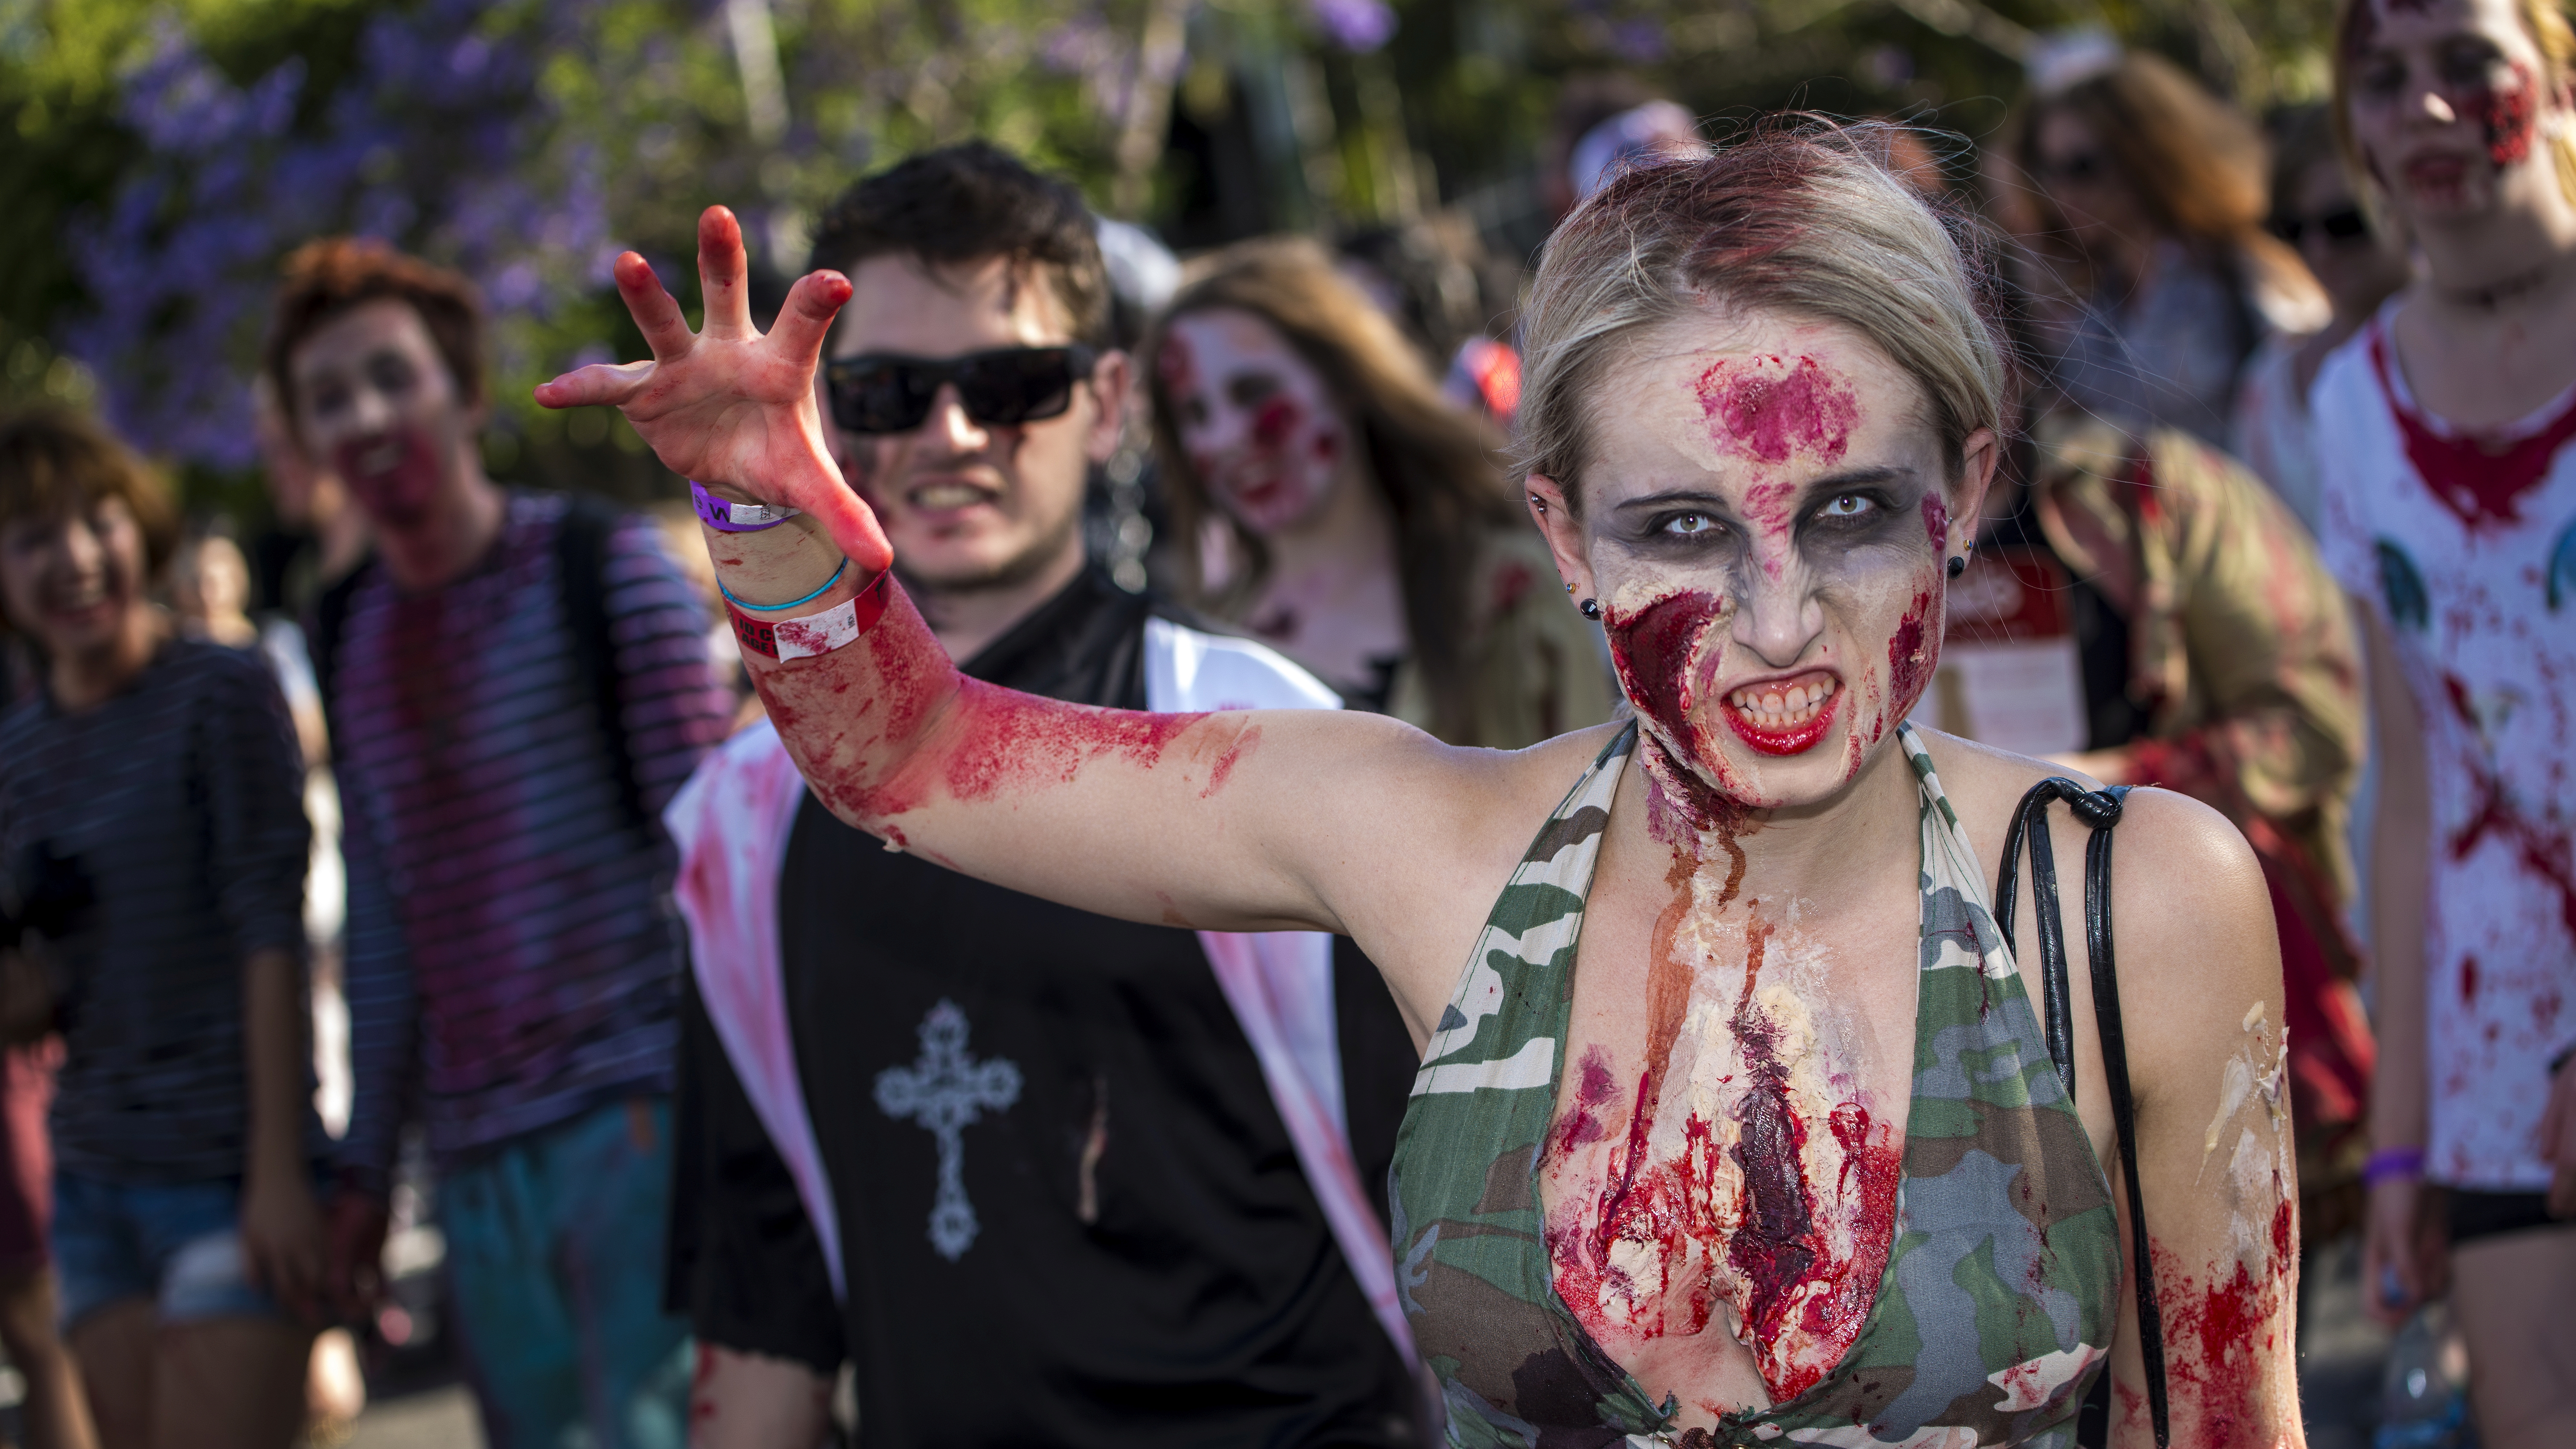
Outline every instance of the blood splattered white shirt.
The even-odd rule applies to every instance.
[[[2321,542],[2329,567],[2388,627],[2425,732],[2434,828],[2426,931],[2427,1015],[2431,1100],[2428,1172],[2437,1181],[2488,1191],[2536,1191],[2550,1180],[2537,1140],[2550,1058],[2576,1036],[2576,851],[2571,713],[2576,713],[2576,445],[2576,387],[2512,427],[2473,436],[2424,411],[2408,391],[2387,332],[2395,303],[2327,361],[2311,394],[2322,496]]]

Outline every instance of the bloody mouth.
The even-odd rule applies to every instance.
[[[1757,752],[1775,757],[1802,754],[1818,745],[1830,731],[1842,693],[1840,681],[1832,674],[1819,672],[1785,682],[1773,681],[1728,692],[1721,709],[1730,726]]]

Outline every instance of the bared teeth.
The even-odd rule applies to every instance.
[[[1829,675],[1786,687],[1749,687],[1736,690],[1728,697],[1731,705],[1764,729],[1779,730],[1794,728],[1809,722],[1835,691],[1836,683]]]

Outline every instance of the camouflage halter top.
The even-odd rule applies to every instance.
[[[1992,919],[1985,880],[1919,737],[1907,726],[1899,737],[1919,781],[1921,831],[1919,1001],[1912,1089],[1890,1251],[1865,1323],[1842,1361],[1794,1399],[1729,1415],[1715,1431],[1673,1429],[1677,1401],[1658,1404],[1588,1334],[1554,1290],[1536,1175],[1555,1108],[1582,915],[1618,780],[1638,737],[1633,723],[1608,745],[1541,829],[1498,900],[1426,1052],[1401,1134],[1390,1185],[1400,1292],[1423,1357],[1442,1381],[1452,1446],[1749,1446],[1782,1443],[1866,1446],[2073,1445],[2076,1412],[2109,1346],[2121,1264],[2107,1180],[2049,1058],[2035,1010]]]

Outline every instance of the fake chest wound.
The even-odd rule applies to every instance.
[[[1845,1357],[1868,1315],[1890,1251],[1901,1160],[1901,1124],[1881,1120],[1853,1076],[1846,1024],[1823,1002],[1823,951],[1794,929],[1760,921],[1753,901],[1723,916],[1715,883],[1701,885],[1670,928],[1652,988],[1647,1058],[1627,1081],[1601,1047],[1587,1054],[1570,1103],[1547,1144],[1557,1188],[1546,1231],[1560,1297],[1613,1356],[1667,1337],[1697,1335],[1717,1325],[1751,1352],[1773,1403],[1804,1393]]]

